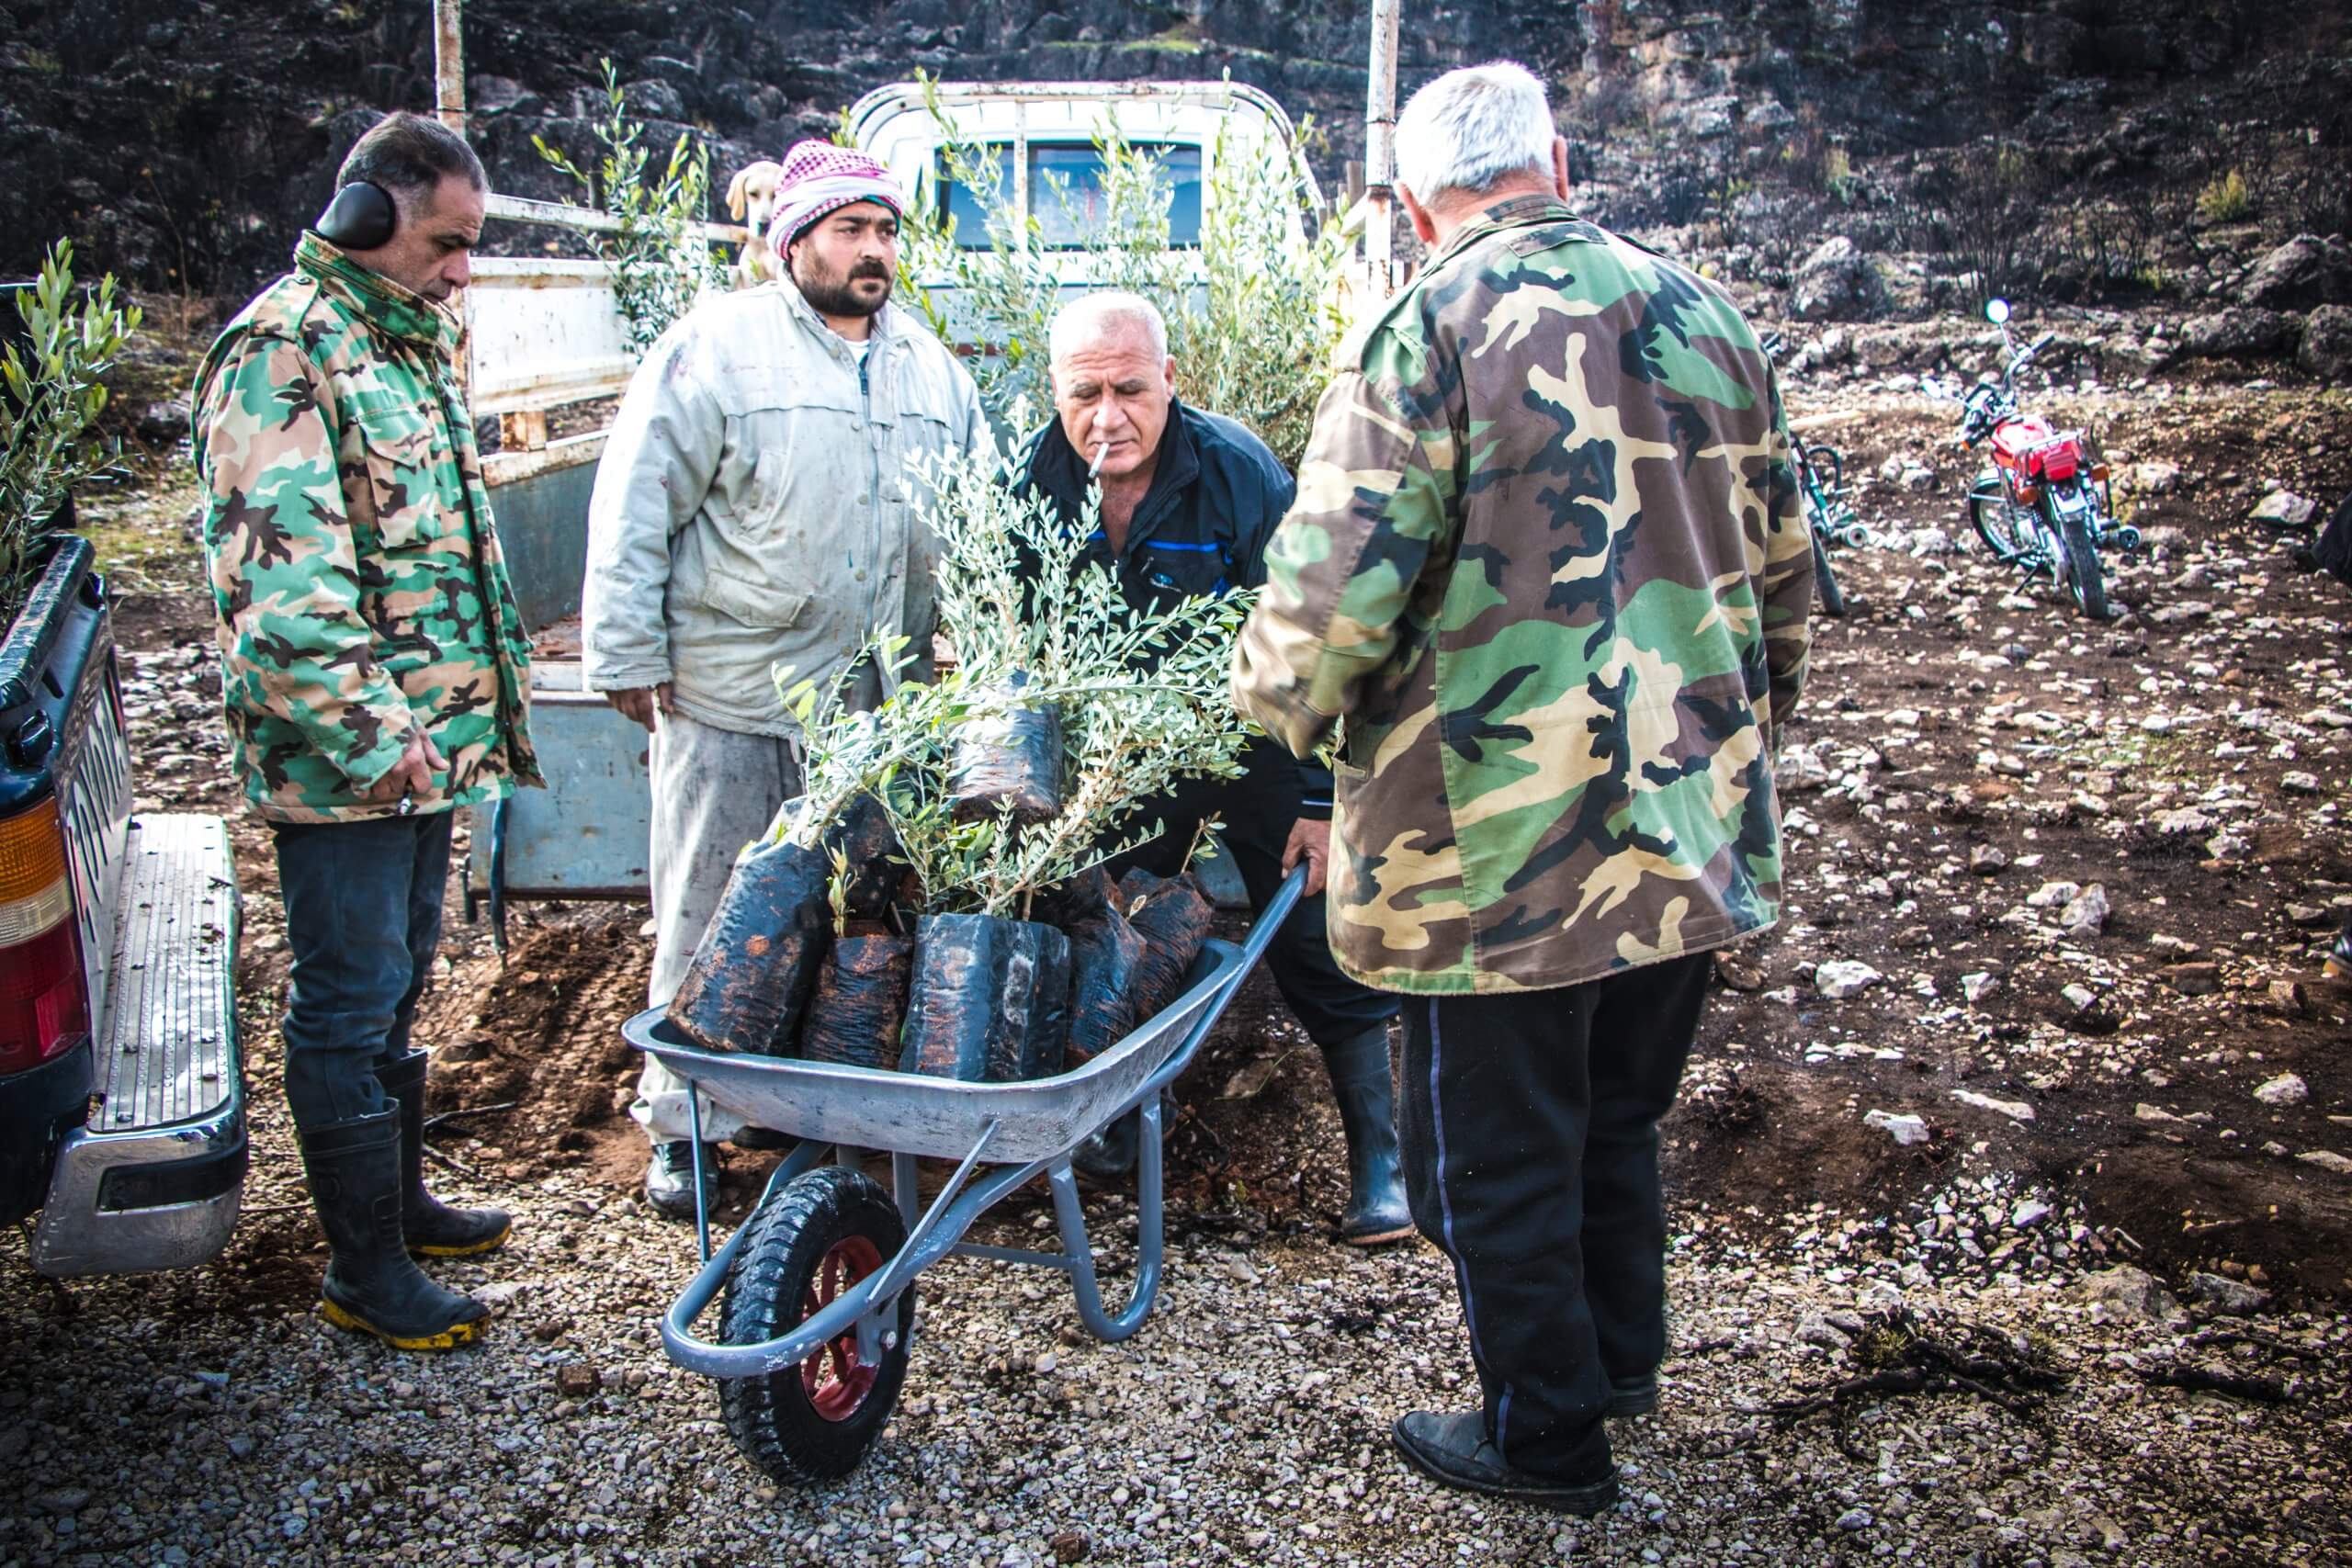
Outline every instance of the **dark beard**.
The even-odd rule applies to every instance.
[[[838,279],[806,276],[801,269],[793,269],[793,280],[810,306],[820,315],[834,318],[872,317],[888,300],[892,278],[886,271],[854,271],[846,278]],[[868,277],[877,277],[886,285],[883,294],[870,301],[853,291],[852,284]]]

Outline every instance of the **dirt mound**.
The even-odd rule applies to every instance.
[[[428,1111],[478,1140],[481,1146],[457,1156],[518,1179],[589,1162],[602,1134],[628,1134],[639,1160],[643,1156],[627,1116],[639,1070],[639,1058],[621,1037],[620,1024],[644,1007],[651,941],[637,936],[639,914],[633,907],[623,912],[581,912],[520,936],[503,966],[496,957],[465,960],[424,999],[417,1038],[438,1046]]]

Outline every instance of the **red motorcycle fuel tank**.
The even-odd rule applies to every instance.
[[[2074,434],[2061,434],[2047,421],[2037,415],[2024,414],[2003,423],[1993,434],[1995,461],[2001,467],[2034,479],[2065,480],[2074,477],[2081,464],[2081,448]]]

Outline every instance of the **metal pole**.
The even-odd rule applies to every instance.
[[[1365,118],[1365,193],[1370,204],[1366,213],[1365,253],[1368,279],[1376,299],[1385,299],[1394,289],[1394,132],[1396,118],[1396,68],[1401,0],[1372,0],[1372,28]]]
[[[435,22],[435,114],[442,123],[463,136],[466,127],[464,76],[461,29],[462,0],[434,0]]]

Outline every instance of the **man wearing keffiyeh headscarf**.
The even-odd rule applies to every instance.
[[[846,340],[863,341],[863,323],[888,300],[896,273],[898,226],[904,202],[887,168],[861,152],[817,141],[804,141],[788,155],[778,181],[768,240],[774,252],[786,259],[788,276],[812,307]]]
[[[700,302],[646,355],[616,416],[595,479],[582,623],[585,684],[651,732],[652,832],[649,862],[656,933],[649,1002],[664,1006],[677,989],[740,851],[801,787],[800,739],[773,684],[779,665],[824,683],[845,679],[856,701],[878,701],[882,677],[851,662],[873,635],[899,635],[927,651],[933,630],[931,538],[915,513],[922,498],[908,460],[988,441],[973,379],[918,318],[891,303],[902,192],[883,165],[853,150],[807,141],[783,160],[768,235],[786,277]],[[688,1087],[649,1057],[633,1112],[654,1145],[646,1193],[657,1212],[684,1218],[695,1212]],[[743,1146],[770,1141],[715,1107],[705,1106],[702,1136]],[[716,1195],[716,1148],[705,1158],[706,1199]]]

